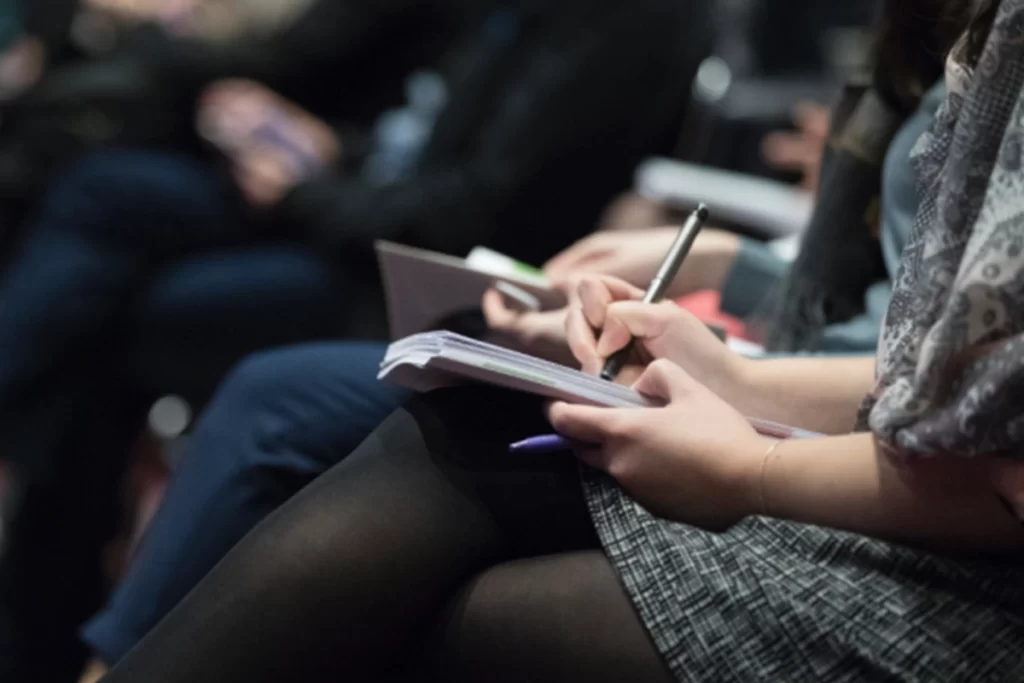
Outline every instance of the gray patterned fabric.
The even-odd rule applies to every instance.
[[[656,645],[679,681],[817,683],[916,681],[935,683],[1024,681],[1024,557],[951,559],[837,531],[760,518],[750,519],[721,536],[653,518],[605,477],[586,471],[583,484],[597,532]],[[1024,456],[1024,80],[1024,0],[1004,0],[996,26],[970,85],[956,65],[951,68],[949,103],[942,110],[932,133],[917,145],[915,158],[923,204],[903,260],[881,347],[878,389],[868,401],[860,421],[905,454],[928,455],[945,451],[976,455],[1007,451]]]
[[[1005,453],[1024,459],[1024,172],[1024,0],[1004,0],[984,51],[973,75],[952,61],[947,76],[949,96],[930,134],[921,139],[913,154],[923,201],[895,285],[895,290],[880,343],[877,388],[868,402],[861,420],[897,453],[904,456],[927,456],[945,453],[964,455]]]
[[[659,651],[679,681],[692,683],[863,683],[906,681],[926,683],[992,683],[1024,680],[1024,562],[1019,558],[1002,564],[951,560],[842,532],[755,517],[720,535],[654,518],[604,478],[588,473],[583,481],[589,507],[605,549]]]

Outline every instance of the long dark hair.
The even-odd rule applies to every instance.
[[[843,106],[837,106],[829,148],[822,165],[822,180],[817,206],[805,235],[801,250],[786,277],[765,301],[765,345],[770,351],[785,352],[815,350],[821,344],[825,326],[850,319],[864,310],[864,293],[872,284],[887,276],[880,245],[874,232],[881,187],[881,169],[886,150],[901,123],[917,108],[924,94],[942,75],[946,56],[954,44],[963,52],[956,57],[971,64],[978,61],[999,6],[999,0],[887,0],[876,44],[874,86],[866,91],[848,88]],[[958,43],[966,29],[967,39]]]
[[[908,112],[914,109],[922,94],[941,76],[945,57],[966,31],[966,39],[959,47],[963,52],[956,56],[972,66],[979,58],[999,7],[1000,0],[887,0],[876,41],[876,55],[875,88],[892,104]]]
[[[985,0],[979,3],[973,3],[969,0],[957,0],[950,9],[950,21],[953,26],[958,26],[960,30],[957,36],[949,36],[954,41],[966,30],[966,41],[963,46],[964,50],[963,54],[958,56],[972,66],[976,64],[980,57],[1000,6],[1000,0]],[[972,9],[972,4],[978,5]]]

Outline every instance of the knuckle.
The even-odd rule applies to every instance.
[[[665,358],[660,358],[653,361],[648,367],[649,372],[656,375],[665,376],[670,374],[675,370],[675,365],[669,360]]]
[[[630,458],[619,456],[608,459],[606,470],[608,474],[621,483],[625,484],[632,480],[635,469]]]
[[[636,433],[636,428],[632,421],[616,417],[608,417],[605,421],[604,425],[607,432],[613,439],[620,441],[627,441],[632,439]]]
[[[560,433],[569,430],[572,425],[572,419],[568,412],[566,407],[560,404],[554,404],[549,411],[549,419],[553,428]]]
[[[589,293],[594,291],[602,285],[601,279],[599,277],[592,274],[580,274],[578,281],[578,285],[581,293]]]

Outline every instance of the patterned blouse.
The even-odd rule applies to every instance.
[[[948,100],[937,114],[932,130],[921,138],[911,155],[922,201],[894,286],[894,294],[880,340],[876,387],[866,402],[861,421],[897,457],[1007,455],[1024,461],[1024,100],[1024,0],[1003,0],[995,24],[976,68],[972,72],[951,59],[947,69]]]

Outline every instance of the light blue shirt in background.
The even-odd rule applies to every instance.
[[[828,326],[823,332],[821,352],[875,354],[882,323],[891,297],[891,281],[895,276],[916,215],[919,201],[909,155],[920,137],[929,129],[935,113],[945,97],[944,87],[938,85],[929,92],[918,111],[904,125],[891,144],[883,170],[881,239],[884,262],[890,279],[876,283],[866,292],[864,313],[848,321]],[[785,276],[789,263],[781,259],[763,243],[745,239],[722,291],[722,310],[737,317],[746,317],[754,313],[766,294]]]

